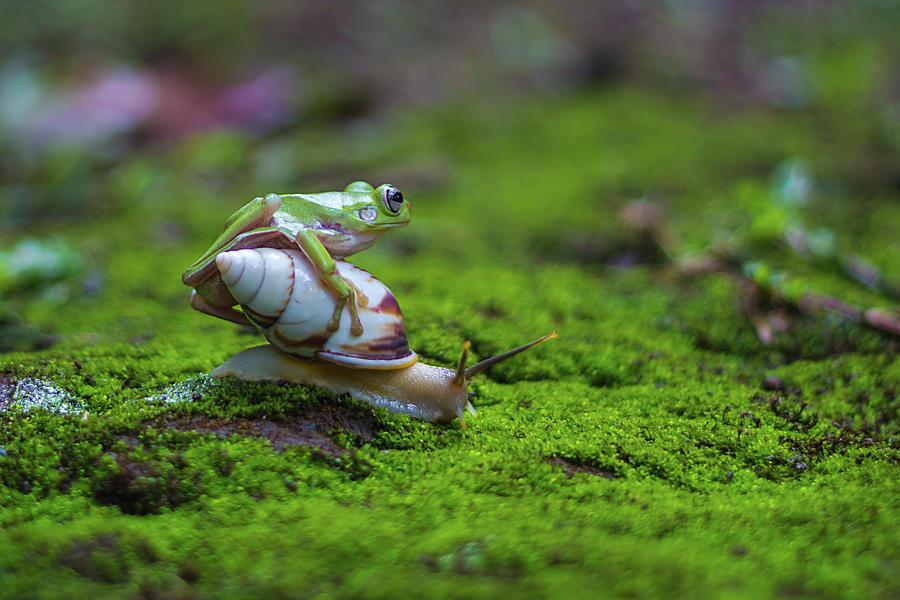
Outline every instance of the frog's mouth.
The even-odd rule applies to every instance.
[[[406,225],[411,221],[408,219],[404,221],[394,221],[387,223],[366,222],[366,226],[373,228],[384,229],[400,227]]]

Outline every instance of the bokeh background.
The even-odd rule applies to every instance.
[[[894,203],[900,174],[900,81],[897,3],[872,0],[860,2],[493,2],[144,2],[137,4],[82,0],[4,3],[0,52],[0,348],[23,349],[52,345],[57,326],[28,307],[100,294],[109,281],[108,259],[123,243],[166,252],[184,248],[183,261],[201,252],[229,212],[260,193],[340,189],[350,180],[394,181],[413,202],[418,226],[393,241],[407,250],[424,240],[447,239],[447,251],[482,261],[485,255],[602,263],[621,257],[621,209],[630,201],[650,198],[663,208],[680,241],[701,249],[768,210],[745,200],[755,192],[734,188],[748,178],[764,179],[779,165],[800,177],[792,182],[832,195],[811,209],[825,228],[840,222],[848,247],[865,246],[869,222],[896,218],[897,212],[879,207],[886,196]],[[884,259],[898,267],[895,245]],[[529,225],[539,211],[541,228]]]

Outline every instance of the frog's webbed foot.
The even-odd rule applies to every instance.
[[[335,310],[327,328],[331,332],[339,330],[342,312],[345,305],[347,305],[350,312],[351,320],[350,334],[359,337],[364,331],[363,327],[359,319],[356,290],[352,288],[347,296],[339,298],[335,306]]]
[[[356,301],[357,306],[361,307],[365,307],[369,305],[369,300],[365,293],[351,280],[345,279],[346,283],[355,291],[357,300]]]

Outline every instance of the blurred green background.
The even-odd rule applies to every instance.
[[[60,327],[30,305],[54,306],[77,297],[100,298],[110,283],[110,257],[126,245],[180,257],[166,281],[205,247],[229,212],[260,193],[341,189],[349,180],[393,181],[415,206],[415,224],[373,253],[409,250],[427,241],[469,260],[608,262],[630,260],[619,211],[630,202],[648,198],[662,211],[679,255],[705,249],[746,225],[764,237],[775,232],[787,217],[760,185],[779,164],[800,164],[801,200],[815,227],[839,228],[843,247],[864,249],[887,270],[900,271],[896,233],[900,138],[897,9],[895,2],[575,2],[545,3],[151,2],[136,4],[85,1],[4,2],[0,70],[0,349],[25,349],[49,346]]]

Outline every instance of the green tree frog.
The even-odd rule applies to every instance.
[[[338,274],[334,261],[369,248],[384,231],[407,224],[410,219],[410,205],[393,185],[384,184],[376,188],[363,180],[348,184],[344,191],[307,194],[271,194],[254,199],[232,214],[225,224],[224,230],[202,256],[182,274],[183,283],[193,288],[190,305],[199,311],[241,324],[251,325],[248,316],[234,308],[237,303],[222,281],[214,259],[220,252],[250,248],[267,247],[301,250],[318,272],[323,282],[334,291],[338,299],[333,316],[328,326],[329,331],[337,330],[344,305],[348,306],[351,318],[351,334],[358,336],[363,332],[358,313],[358,302],[368,302],[353,286]]]

